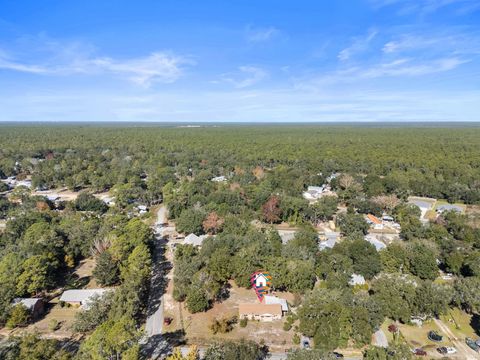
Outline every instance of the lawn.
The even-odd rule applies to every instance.
[[[47,309],[46,315],[25,328],[18,328],[13,330],[12,334],[18,335],[25,332],[32,333],[36,333],[49,338],[65,339],[73,337],[73,333],[71,327],[74,321],[76,314],[81,310],[74,307],[62,307],[58,304],[54,304],[50,303]],[[52,329],[52,322],[57,322],[58,324],[56,330]]]
[[[471,324],[472,316],[463,311],[459,309],[452,309],[448,314],[441,317],[441,319],[451,330],[457,338],[462,339],[469,337],[475,339],[479,338]]]
[[[442,346],[452,346],[451,342],[449,342],[447,337],[440,330],[433,321],[425,321],[421,327],[414,325],[396,324],[400,331],[401,335],[408,346],[412,348],[417,348],[421,347],[426,349],[430,349],[438,347],[441,343]],[[388,318],[382,325],[381,328],[385,333],[389,342],[389,343],[393,342],[393,335],[388,330],[388,326],[394,322]],[[427,333],[432,330],[444,336],[443,342],[439,343],[434,342],[428,339]]]

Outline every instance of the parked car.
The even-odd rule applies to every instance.
[[[164,320],[164,324],[166,325],[170,325],[172,323],[173,319],[174,318],[169,317],[165,317]]]
[[[479,352],[480,347],[477,345],[475,341],[470,338],[466,338],[465,341],[466,344],[472,349],[477,352]]]
[[[413,354],[417,356],[427,356],[427,352],[424,350],[420,348],[417,348],[412,350]]]
[[[428,339],[435,342],[441,342],[443,340],[443,336],[439,335],[437,332],[433,331],[429,331],[428,334]]]
[[[456,348],[452,347],[446,347],[447,353],[448,354],[455,354],[457,352]]]
[[[447,348],[445,347],[440,347],[436,349],[440,354],[447,354]]]
[[[344,355],[340,353],[336,352],[333,352],[332,354],[334,358],[339,359],[343,359],[344,357]]]

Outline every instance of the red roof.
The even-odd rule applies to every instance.
[[[382,222],[375,216],[371,214],[368,214],[367,216],[369,220],[373,222],[375,224],[381,224]]]

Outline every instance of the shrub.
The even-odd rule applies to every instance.
[[[286,321],[286,323],[285,321],[283,325],[283,329],[284,331],[288,331],[292,328],[292,324],[290,322]]]
[[[51,319],[49,322],[48,327],[50,331],[55,331],[59,329],[60,327],[60,322],[56,319]]]
[[[30,315],[29,310],[22,304],[18,304],[13,307],[11,311],[10,316],[6,323],[6,327],[10,329],[14,328],[21,325],[26,325],[29,319]]]

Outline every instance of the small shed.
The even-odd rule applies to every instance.
[[[359,274],[352,274],[351,279],[350,278],[349,284],[350,286],[365,285],[366,282],[364,276]]]
[[[39,318],[44,312],[45,308],[44,307],[44,302],[42,298],[15,298],[12,305],[17,305],[21,304],[27,308],[30,311],[32,319],[35,320]]]

